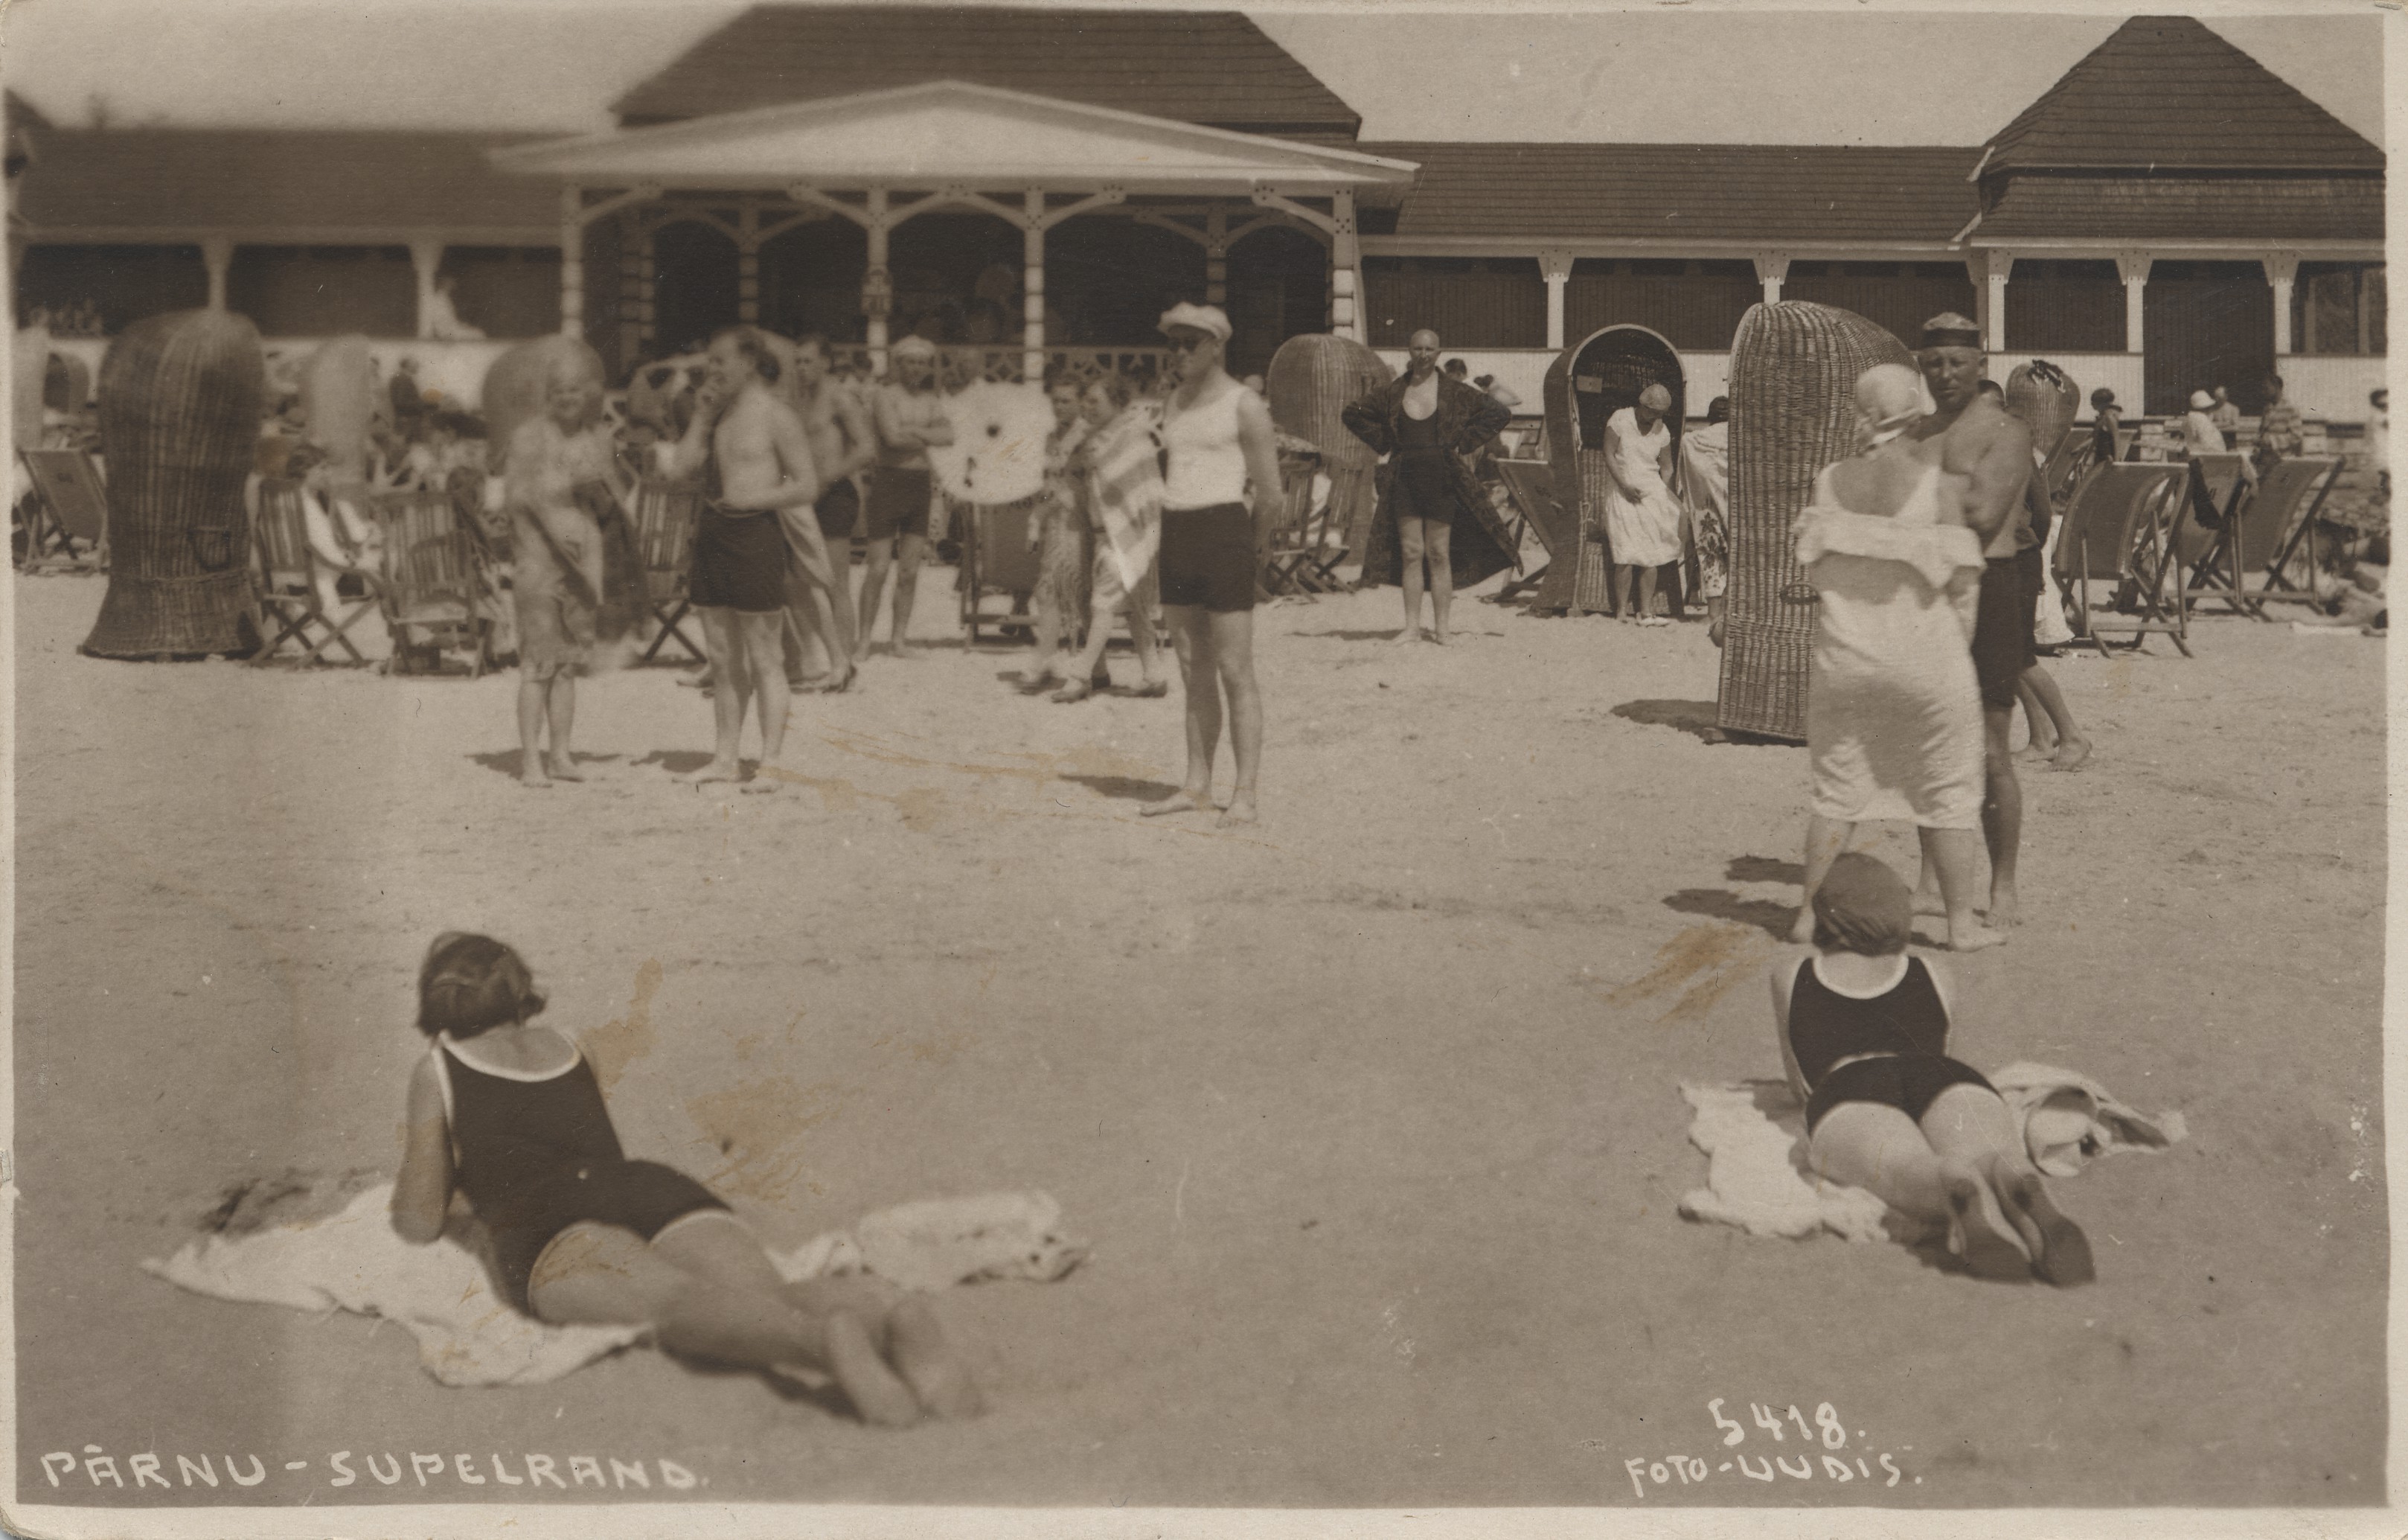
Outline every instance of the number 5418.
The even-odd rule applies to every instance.
[[[1837,1450],[1847,1446],[1847,1434],[1832,1403],[1826,1402],[1817,1405],[1812,1425],[1795,1403],[1786,1407],[1786,1415],[1799,1434],[1801,1443],[1811,1446],[1819,1441],[1826,1449]],[[1707,1410],[1721,1432],[1724,1446],[1741,1446],[1747,1436],[1746,1426],[1723,1412],[1724,1399],[1718,1398],[1707,1403]],[[1786,1432],[1782,1415],[1761,1403],[1748,1403],[1754,1425],[1769,1432],[1775,1443],[1784,1441]]]

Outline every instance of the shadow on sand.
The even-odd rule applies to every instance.
[[[1140,802],[1151,802],[1167,799],[1181,789],[1173,784],[1112,775],[1073,774],[1061,776],[1056,779],[1081,784],[1106,798]]]

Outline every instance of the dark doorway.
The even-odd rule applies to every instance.
[[[1240,377],[1266,371],[1277,348],[1290,337],[1329,330],[1328,256],[1326,249],[1310,237],[1285,226],[1274,226],[1249,236],[1229,251],[1226,306],[1234,330],[1226,363],[1230,373]]]
[[[2223,384],[2244,414],[2257,414],[2264,405],[2263,382],[2274,366],[2272,291],[2261,266],[2257,263],[2158,261],[2154,265],[2143,293],[2145,414],[2153,416],[2180,416],[2192,392]]]
[[[664,225],[655,234],[654,354],[666,355],[706,344],[712,332],[736,324],[738,318],[738,254],[734,241],[713,227],[691,221]]]
[[[859,224],[839,215],[805,223],[765,242],[760,254],[760,313],[762,325],[789,338],[817,332],[838,342],[858,342],[867,335],[862,308],[862,285],[867,258],[867,234]]]

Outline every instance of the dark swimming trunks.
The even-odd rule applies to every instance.
[[[1252,610],[1255,604],[1257,569],[1254,522],[1250,510],[1243,503],[1227,503],[1198,509],[1166,510],[1163,513],[1158,569],[1161,602],[1167,605],[1200,606],[1209,612],[1227,613]]]

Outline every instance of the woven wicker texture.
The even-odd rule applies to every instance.
[[[1815,475],[1854,450],[1854,384],[1865,369],[1881,363],[1912,364],[1911,355],[1892,334],[1856,313],[1803,301],[1753,307],[1741,321],[1732,350],[1727,604],[1716,724],[1726,729],[1803,742],[1810,663],[1815,619],[1813,597],[1795,558],[1790,526],[1810,499]]]
[[[1673,396],[1668,418],[1676,453],[1685,418],[1685,382],[1677,352],[1663,337],[1641,325],[1616,324],[1598,331],[1560,354],[1544,375],[1543,404],[1556,497],[1560,508],[1577,511],[1578,550],[1555,554],[1531,604],[1534,612],[1573,614],[1614,612],[1610,582],[1612,554],[1603,528],[1603,497],[1610,484],[1602,449],[1605,424],[1614,411],[1632,406],[1648,384],[1662,384]]]
[[[100,613],[82,649],[94,655],[134,658],[250,651],[259,642],[253,613],[250,520],[243,492],[255,454],[265,383],[259,335],[248,319],[222,311],[194,310],[151,317],[125,329],[105,353],[99,394],[112,570]]]
[[[2081,400],[2078,385],[2062,368],[2042,359],[2017,366],[2011,373],[2004,388],[2008,410],[2023,422],[2032,435],[2034,450],[2044,460],[2052,460],[2061,451],[2072,428]]]
[[[487,425],[488,466],[496,475],[502,471],[511,439],[520,425],[541,412],[548,374],[554,361],[565,357],[580,359],[597,379],[604,378],[598,354],[583,340],[555,334],[525,342],[500,354],[489,367],[480,388],[480,404]]]
[[[1331,523],[1345,533],[1346,548],[1359,554],[1366,550],[1375,505],[1374,452],[1344,426],[1340,415],[1346,407],[1394,378],[1394,370],[1368,347],[1350,338],[1327,334],[1304,334],[1287,339],[1274,354],[1266,377],[1266,394],[1275,427],[1314,444],[1322,453],[1324,469],[1332,479]]]

